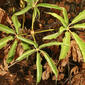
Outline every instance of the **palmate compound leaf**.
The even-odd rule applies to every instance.
[[[17,41],[16,39],[13,43],[13,44],[10,49],[8,53],[7,63],[9,63],[13,60],[15,53],[17,45]]]
[[[42,75],[42,68],[41,61],[40,54],[41,53],[37,52],[37,59],[36,63],[37,69],[37,83],[39,83],[41,79]]]
[[[68,25],[69,21],[68,16],[66,9],[62,7],[64,19],[66,24]]]
[[[67,54],[70,49],[70,34],[71,33],[67,32],[66,31],[65,36],[63,40],[63,45],[61,45],[61,50],[59,60],[64,59],[67,55]]]
[[[20,56],[15,60],[17,61],[21,61],[26,58],[28,57],[35,52],[36,52],[36,49],[31,49],[33,50],[29,50],[25,52]]]
[[[83,11],[78,14],[80,15],[78,15],[72,20],[71,24],[74,24],[80,21],[85,19],[85,10],[83,10]]]
[[[9,37],[6,37],[0,40],[0,49],[4,47],[7,43],[8,41],[13,40],[13,37],[11,36],[7,36]]]
[[[47,40],[55,39],[62,34],[62,32],[66,30],[62,25],[61,27],[60,27],[58,32],[44,37],[44,38],[42,39]]]
[[[15,31],[7,26],[0,24],[0,31],[4,32],[8,34],[11,33],[11,34],[15,34]]]
[[[44,44],[40,45],[39,48],[40,49],[51,46],[56,45],[63,45],[61,44],[63,43],[59,42],[53,41],[55,42],[51,42]]]
[[[43,55],[47,61],[52,70],[56,77],[57,80],[58,72],[57,67],[55,65],[53,61],[50,57],[45,51],[41,50],[40,51]]]
[[[67,25],[65,21],[62,17],[55,13],[47,12],[47,14],[49,14],[56,18],[62,23],[64,27],[67,27]]]
[[[52,8],[56,9],[61,10],[62,8],[56,5],[52,4],[45,3],[41,3],[37,5],[37,7],[41,7]]]
[[[72,26],[72,28],[81,29],[85,29],[85,23],[81,23],[83,24],[76,24]]]
[[[13,23],[15,27],[17,35],[19,33],[19,29],[21,26],[20,21],[19,23],[18,19],[16,15],[13,15],[12,18]]]
[[[83,56],[83,59],[85,63],[85,42],[82,41],[82,40],[76,33],[72,32],[72,34],[79,47]]]
[[[37,48],[37,44],[33,41],[25,38],[21,36],[17,36],[18,39],[24,42],[29,44],[34,45],[35,48]]]

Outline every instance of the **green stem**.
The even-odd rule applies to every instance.
[[[32,31],[34,31],[34,20],[32,15]]]
[[[54,31],[54,29],[48,29],[50,30],[46,30],[38,31],[34,32],[34,34],[37,34],[45,32]],[[18,35],[23,35],[32,36],[27,34],[29,33],[26,33],[22,34],[24,33]]]
[[[35,34],[37,34],[50,31],[54,31],[54,29],[50,29],[48,30],[44,30],[35,32]]]
[[[70,27],[68,28],[74,28],[72,27],[74,26]]]
[[[23,14],[23,20],[22,25],[22,29],[24,29],[25,18],[25,14]]]
[[[20,0],[20,6],[22,10],[25,6],[25,4],[24,0]],[[24,29],[24,25],[25,19],[25,14],[23,14],[23,20],[22,25],[22,29]]]
[[[25,35],[28,35],[28,33],[23,33],[18,35],[23,35],[21,36]]]
[[[72,34],[72,33],[69,29],[68,31]]]
[[[53,31],[55,29],[50,29],[48,30],[37,31],[33,33],[35,34],[32,34],[32,36],[35,42],[36,42],[34,35],[37,34],[50,31]],[[34,31],[34,30],[33,29],[33,31]]]
[[[48,29],[50,30],[46,30],[38,31],[34,32],[34,34],[37,34],[45,32],[54,31],[54,29]],[[28,35],[28,33],[23,33],[25,34],[18,34],[23,36],[24,35],[31,36],[31,35]],[[35,38],[33,34],[32,35],[33,39],[34,39],[35,42]]]
[[[36,0],[35,5],[36,6],[38,2],[38,0]]]
[[[73,24],[71,23],[67,26],[69,27]]]
[[[32,35],[34,42],[36,42],[35,35],[33,33]]]

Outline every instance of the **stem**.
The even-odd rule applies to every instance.
[[[36,43],[35,34],[33,29],[31,32],[31,34],[32,36],[35,43]]]
[[[72,26],[68,28],[73,28],[73,26]]]
[[[17,61],[15,61],[15,62],[8,66],[8,69],[17,63],[19,62]]]
[[[18,34],[21,35],[28,35],[28,33],[21,33],[23,34]]]
[[[35,34],[37,34],[50,31],[54,31],[54,29],[50,29],[48,30],[44,30],[35,32]]]
[[[54,31],[54,29],[48,29],[50,30],[45,30],[34,32],[34,34],[32,34],[32,36],[35,42],[36,42],[34,35],[37,34],[50,31]],[[33,31],[34,31],[34,30],[33,29]]]
[[[38,1],[39,0],[36,0],[35,4],[34,2],[34,7],[37,5]]]
[[[24,29],[25,18],[25,14],[23,14],[23,20],[22,25],[22,29]]]
[[[69,29],[68,31],[72,34],[72,33]]]
[[[68,71],[69,81],[69,85],[71,85],[71,77],[70,70],[69,59],[68,61]]]
[[[69,27],[73,24],[71,23],[67,26]]]
[[[33,29],[34,26],[34,23],[33,16],[32,14],[32,31],[34,31],[34,27]]]
[[[45,32],[54,31],[54,29],[48,29],[50,30],[46,30],[38,31],[34,32],[34,34],[37,34]],[[22,34],[24,33],[18,35],[23,35],[32,36],[27,34],[29,33],[26,33]]]
[[[20,0],[20,6],[22,10],[25,6],[25,4],[24,0]],[[23,14],[23,20],[22,25],[22,29],[24,29],[24,25],[25,19],[25,14]]]
[[[34,34],[32,35],[34,42],[36,42],[35,35]]]

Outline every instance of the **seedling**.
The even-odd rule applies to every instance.
[[[78,45],[83,56],[84,63],[85,61],[85,42],[83,42],[81,38],[74,32],[71,31],[71,29],[77,29],[75,30],[80,29],[82,29],[80,30],[85,29],[85,23],[77,24],[78,22],[85,19],[85,10],[83,10],[83,11],[78,14],[80,15],[78,15],[74,18],[70,24],[69,25],[69,20],[67,14],[67,12],[65,8],[60,8],[62,9],[64,18],[55,13],[47,12],[47,14],[49,14],[58,19],[62,24],[62,26],[60,27],[58,32],[51,35],[45,36],[43,39],[45,40],[54,39],[58,37],[58,36],[64,32],[65,32],[65,36],[63,40],[63,42],[64,44],[68,44],[68,46],[65,45],[61,45],[61,50],[59,60],[64,59],[65,58],[67,54],[70,49],[70,37],[72,36],[75,40]]]
[[[52,70],[56,76],[56,80],[57,78],[57,76],[58,72],[56,67],[53,61],[49,56],[47,53],[48,52],[46,52],[41,49],[49,46],[57,45],[61,45],[63,43],[57,42],[51,42],[44,44],[43,44],[39,46],[38,45],[38,44],[35,39],[34,34],[44,32],[50,31],[48,30],[43,30],[39,32],[38,30],[38,32],[34,32],[33,25],[32,27],[31,35],[33,36],[34,40],[34,41],[27,39],[22,36],[24,34],[21,34],[20,29],[21,25],[18,20],[17,15],[18,17],[18,14],[23,14],[24,12],[22,13],[22,9],[21,11],[16,13],[12,16],[12,19],[15,29],[14,31],[12,28],[10,28],[7,26],[0,24],[0,31],[2,31],[6,33],[10,34],[10,36],[1,40],[5,41],[4,42],[2,45],[2,41],[0,44],[1,44],[0,46],[1,48],[4,47],[4,44],[7,44],[7,42],[12,40],[13,42],[14,40],[13,44],[10,49],[8,54],[7,63],[10,63],[13,59],[16,52],[16,49],[19,41],[21,41],[22,45],[24,46],[25,52],[15,60],[15,62],[19,62],[24,59],[29,57],[31,55],[36,52],[37,53],[36,56],[37,56],[36,59],[37,73],[37,83],[40,82],[42,74],[42,70],[41,59],[40,55],[42,54],[44,56]],[[38,9],[36,8],[34,9],[33,18],[32,20],[34,21],[32,23],[34,24],[35,19],[36,15],[36,11],[34,10]],[[27,49],[26,45],[29,44],[27,45],[33,45],[34,47],[32,50],[31,48],[27,50]],[[49,8],[50,8],[50,4],[47,5],[46,3],[45,6]],[[36,7],[39,7],[39,5],[43,7],[44,5],[44,4],[40,4]],[[54,7],[52,8],[57,8],[58,6],[55,7],[55,5],[51,5]],[[25,9],[24,7],[23,11]],[[28,9],[27,7],[26,10]],[[51,28],[50,30],[52,30]],[[25,45],[24,43],[25,43],[26,43]],[[33,6],[34,8],[34,5]]]
[[[37,4],[39,0],[24,0],[27,4],[27,6],[22,9],[22,10],[15,13],[12,17],[17,19],[17,22],[19,22],[17,18],[17,16],[22,15],[29,11],[31,8],[33,10],[32,19],[32,28],[31,26],[32,30],[33,31],[34,31],[33,27],[34,25],[35,19],[37,15],[40,17],[40,12],[38,8],[39,7],[53,8],[56,9],[61,10],[61,8],[55,5],[51,4],[43,3]],[[34,35],[32,35],[34,40],[35,42],[35,39]],[[13,21],[14,22],[15,22],[14,18]],[[17,26],[16,23],[15,26]],[[24,26],[23,25],[23,27],[24,27]]]

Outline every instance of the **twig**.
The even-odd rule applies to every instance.
[[[70,70],[69,59],[68,61],[68,73],[69,79],[68,77],[69,81],[69,85],[71,85],[71,79]]]
[[[19,62],[17,61],[15,61],[15,62],[8,66],[8,69],[17,63]]]

